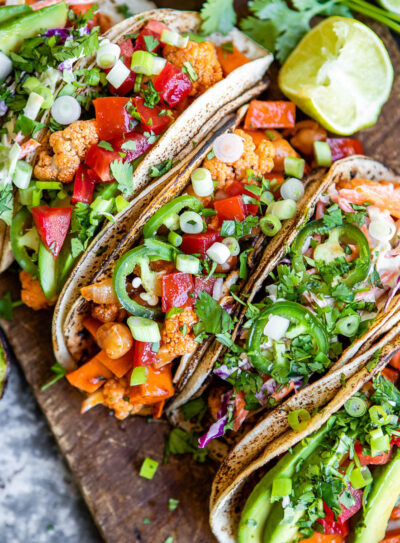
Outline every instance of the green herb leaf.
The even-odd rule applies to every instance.
[[[117,181],[119,190],[123,193],[127,195],[132,195],[134,190],[133,183],[133,168],[131,164],[118,160],[114,160],[110,165],[111,172],[113,176]]]
[[[167,463],[169,458],[169,454],[179,455],[184,454],[192,454],[195,461],[201,463],[205,462],[208,454],[208,447],[201,449],[198,446],[198,440],[194,435],[179,428],[175,428],[170,433],[167,439],[164,455],[164,463]]]
[[[111,144],[111,143],[108,142],[103,140],[100,140],[97,145],[102,148],[109,151],[113,152],[114,150]]]
[[[237,19],[233,4],[233,0],[207,0],[203,5],[201,11],[202,25],[201,27],[203,34],[208,35],[216,32],[220,32],[226,34],[232,30],[236,23]]]

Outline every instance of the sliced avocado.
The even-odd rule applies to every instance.
[[[20,4],[18,5],[12,5],[2,6],[0,10],[0,24],[2,24],[13,19],[17,18],[32,12],[32,8],[26,4]]]
[[[65,26],[67,19],[68,8],[64,1],[38,10],[21,17],[7,21],[0,25],[0,51],[8,55],[12,51],[17,50],[25,40],[38,34],[40,30],[44,30],[61,27]]]
[[[317,432],[302,442],[298,443],[291,453],[286,453],[274,467],[270,470],[265,475],[252,491],[243,509],[238,530],[238,543],[262,543],[264,530],[265,525],[274,505],[271,501],[272,481],[279,476],[291,478],[294,473],[299,461],[305,459],[311,455],[321,443],[326,433],[328,433],[335,421],[335,417],[330,417],[329,421]]]
[[[39,278],[40,284],[45,295],[49,299],[54,299],[57,293],[57,287],[56,260],[51,252],[50,252],[41,241],[39,248],[38,256]]]
[[[298,530],[297,523],[304,514],[305,510],[296,511],[291,521],[286,523],[283,522],[284,516],[284,509],[280,503],[275,503],[268,518],[268,522],[265,527],[263,539],[263,543],[291,543],[295,541],[298,534]]]
[[[398,448],[390,462],[383,466],[378,467],[374,470],[372,486],[369,494],[364,512],[355,529],[349,538],[349,543],[378,543],[384,538],[390,516],[394,506],[400,493],[400,449]]]

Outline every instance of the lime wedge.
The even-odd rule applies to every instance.
[[[400,0],[378,0],[379,4],[386,9],[395,13],[400,14]]]
[[[352,134],[360,129],[375,124],[382,107],[389,97],[393,81],[393,69],[388,52],[379,37],[367,26],[353,19],[341,17],[330,17],[315,26],[302,40],[291,54],[282,67],[279,76],[279,85],[283,93],[293,101],[297,106],[331,132],[344,135]]]

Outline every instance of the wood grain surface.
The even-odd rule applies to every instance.
[[[81,416],[79,412],[82,396],[63,380],[44,392],[39,389],[50,377],[50,367],[54,362],[50,339],[50,311],[33,312],[24,306],[15,311],[15,321],[2,323],[18,359],[87,503],[101,534],[107,543],[162,543],[171,535],[175,543],[211,543],[215,541],[208,526],[208,498],[214,466],[195,464],[189,456],[172,457],[167,465],[161,464],[152,482],[139,477],[138,472],[143,459],[148,456],[162,462],[165,436],[169,430],[167,422],[148,423],[145,419],[133,418],[123,423],[117,421],[101,406]],[[366,153],[400,171],[399,141],[400,137],[400,54],[394,41],[387,30],[371,25],[378,31],[389,50],[395,67],[396,77],[391,98],[384,108],[378,123],[360,134]],[[9,290],[18,298],[18,278],[15,272],[8,272],[0,278],[0,295]],[[168,510],[168,498],[178,499],[180,503],[174,513]],[[150,524],[143,523],[145,518],[150,519]]]

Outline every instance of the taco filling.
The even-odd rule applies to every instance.
[[[199,441],[204,447],[212,438],[221,436],[229,429],[237,431],[245,420],[260,409],[273,406],[292,392],[307,385],[313,378],[326,372],[348,346],[370,329],[378,315],[386,311],[397,292],[400,282],[399,238],[400,188],[391,182],[354,178],[331,187],[317,202],[314,218],[300,230],[287,255],[270,275],[265,285],[266,297],[248,305],[245,320],[235,343],[231,342],[224,360],[217,363],[214,372],[217,379],[209,395],[210,414],[215,420],[210,429]]]
[[[70,383],[89,394],[83,409],[102,403],[113,409],[118,419],[151,409],[160,417],[163,403],[174,394],[174,383],[179,382],[191,357],[201,343],[211,335],[226,337],[234,327],[233,310],[240,290],[248,276],[248,268],[255,265],[269,238],[278,233],[284,221],[295,214],[298,200],[304,193],[303,181],[294,178],[284,181],[285,165],[275,163],[277,145],[296,152],[281,135],[273,141],[262,131],[256,137],[240,128],[216,137],[202,165],[191,172],[191,183],[182,194],[174,198],[157,210],[144,227],[142,242],[116,261],[112,278],[81,288],[82,297],[91,303],[90,316],[83,323],[102,351],[66,376]],[[292,160],[304,170],[305,160],[296,155]],[[181,360],[173,379],[171,371],[177,358]],[[282,198],[288,185],[291,192],[288,198]],[[74,346],[69,340],[69,348],[74,354]]]
[[[343,408],[329,418],[328,422],[285,454],[264,476],[250,494],[242,511],[238,533],[238,542],[289,543],[346,543],[387,543],[398,540],[399,532],[393,524],[399,518],[400,474],[400,434],[399,430],[400,392],[390,380],[380,373],[371,383],[367,383],[360,392],[347,400]],[[399,372],[391,369],[388,374],[397,381]]]

